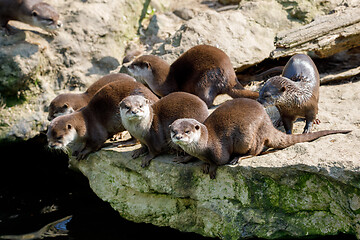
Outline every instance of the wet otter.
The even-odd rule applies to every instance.
[[[147,167],[152,159],[161,153],[169,151],[171,147],[168,143],[171,143],[170,135],[168,128],[171,123],[177,119],[186,117],[196,119],[201,122],[205,120],[208,115],[208,109],[205,103],[195,95],[183,92],[174,92],[162,98],[151,106],[149,100],[141,96],[130,96],[123,99],[120,105],[120,112],[123,125],[129,133],[140,141],[142,145],[142,148],[135,150],[132,157],[135,158],[148,151],[148,155],[142,160],[142,167]]]
[[[265,106],[274,105],[278,108],[287,134],[292,134],[293,122],[300,117],[305,117],[306,123],[303,133],[307,133],[311,131],[312,124],[315,119],[318,112],[319,91],[320,81],[318,70],[311,58],[303,54],[297,54],[290,58],[283,71],[282,76],[277,76],[270,78],[260,90],[258,101]]]
[[[125,130],[122,124],[119,109],[119,105],[122,99],[133,94],[141,94],[154,103],[159,99],[146,87],[140,83],[128,78],[124,78],[106,85],[96,93],[87,106],[75,112],[55,118],[51,123],[48,129],[47,134],[48,141],[51,148],[64,148],[69,145],[73,155],[79,160],[85,158],[90,152],[97,151],[109,137],[120,132]]]
[[[151,89],[155,93],[159,96],[164,96],[172,92],[179,91],[189,92],[200,97],[206,103],[208,107],[212,106],[214,98],[220,94],[227,94],[234,98],[245,97],[256,99],[259,93],[244,89],[237,79],[229,57],[221,50],[215,47],[207,45],[199,45],[190,49],[184,53],[174,62],[170,65],[163,60],[156,56],[148,55],[137,58],[129,67],[129,72],[137,78],[142,79]]]
[[[71,113],[80,109],[86,106],[94,95],[96,94],[96,92],[107,84],[118,80],[125,79],[136,81],[136,80],[128,75],[121,73],[116,74],[110,74],[106,75],[95,82],[83,93],[78,94],[70,93],[61,94],[54,98],[50,104],[49,109],[48,120],[50,121],[54,119],[55,117]]]
[[[211,178],[215,178],[217,166],[229,163],[235,157],[241,155],[259,155],[263,150],[264,146],[276,149],[282,149],[297,143],[311,141],[326,135],[340,133],[347,133],[351,131],[333,130],[329,130],[303,134],[291,135],[286,134],[274,128],[270,119],[261,104],[253,100],[244,98],[240,98],[225,102],[219,107],[205,120],[203,124],[193,119],[179,119],[173,122],[170,126],[171,136],[172,142],[178,145],[187,153],[205,162],[203,169],[205,173],[209,173]]]
[[[30,25],[39,27],[47,31],[51,32],[61,27],[63,25],[59,19],[59,15],[55,9],[50,5],[40,0],[0,0],[0,22],[2,29],[3,27],[8,34],[11,31],[8,25],[8,21],[13,20],[21,21]]]

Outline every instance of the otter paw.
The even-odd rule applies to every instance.
[[[146,153],[147,153],[147,148],[143,147],[140,148],[135,150],[134,150],[132,154],[132,158],[135,159]]]
[[[208,174],[209,173],[210,165],[208,163],[204,163],[202,166],[202,170],[204,174]]]
[[[141,167],[144,168],[149,166],[151,159],[146,159],[146,158],[142,160],[142,162]]]

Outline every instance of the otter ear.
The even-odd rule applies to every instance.
[[[69,123],[67,126],[68,131],[69,130],[73,128],[72,127]]]
[[[198,130],[200,129],[200,126],[199,125],[195,125],[195,129]]]
[[[37,17],[38,16],[38,12],[35,10],[33,10],[31,14],[32,16]]]
[[[286,88],[284,85],[283,87],[281,87],[280,91],[283,92],[287,89]]]

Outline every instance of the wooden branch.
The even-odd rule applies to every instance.
[[[335,81],[352,77],[360,74],[360,65],[359,67],[347,70],[343,72],[331,74],[320,74],[320,82],[321,84],[325,84],[329,83],[333,81]]]
[[[276,58],[290,56],[296,53],[304,53],[312,51],[317,55],[322,58],[330,56],[338,52],[360,46],[360,8],[349,8],[342,12],[327,15],[316,18],[313,22],[302,27],[278,33],[275,39],[275,43],[276,49],[270,53],[270,58]]]

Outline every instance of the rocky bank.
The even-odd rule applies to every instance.
[[[315,126],[314,131],[326,129],[352,129],[350,134],[328,136],[309,143],[300,144],[261,156],[245,158],[237,166],[221,166],[214,181],[200,171],[199,161],[184,165],[174,163],[172,155],[161,156],[153,160],[149,168],[140,168],[141,159],[131,160],[131,151],[140,146],[125,148],[109,147],[92,154],[86,160],[79,162],[70,159],[71,166],[81,171],[89,180],[90,186],[101,199],[108,202],[124,218],[137,222],[146,222],[224,239],[235,239],[251,237],[275,238],[332,235],[342,232],[356,235],[360,239],[360,166],[358,150],[360,143],[360,88],[359,75],[331,85],[320,86],[319,125]],[[151,1],[148,9],[149,1],[141,0],[130,1],[90,0],[63,1],[47,0],[59,10],[64,27],[54,37],[41,30],[15,21],[10,24],[18,29],[16,34],[10,36],[0,35],[0,140],[28,139],[47,129],[47,106],[58,93],[83,90],[98,78],[111,72],[118,72],[122,65],[122,60],[130,46],[135,46],[145,53],[157,54],[170,63],[179,55],[196,44],[209,44],[219,47],[230,56],[235,69],[241,74],[252,73],[282,63],[287,59],[269,60],[270,53],[275,49],[274,40],[278,32],[296,28],[312,21],[315,17],[331,13],[340,14],[343,9],[359,7],[358,1],[334,0],[330,1],[272,0],[242,1],[228,8],[215,1],[186,0],[182,1]],[[318,65],[322,77],[335,76],[334,72],[346,72],[353,68],[358,68],[360,61],[360,49],[356,48],[342,52],[323,60],[310,53]],[[300,133],[304,123],[296,123],[296,131]],[[219,96],[218,103],[223,102],[226,96]]]
[[[291,147],[261,156],[249,157],[242,160],[235,166],[223,166],[218,169],[216,180],[211,180],[208,175],[203,174],[200,168],[201,161],[185,164],[178,164],[171,161],[175,156],[167,155],[158,157],[153,160],[148,168],[141,168],[141,158],[131,159],[131,152],[140,146],[121,148],[106,148],[91,155],[84,161],[71,160],[71,165],[82,172],[89,180],[90,186],[99,197],[110,204],[123,217],[132,221],[150,223],[161,226],[168,226],[184,231],[196,232],[205,236],[216,237],[223,239],[239,239],[253,237],[272,239],[284,237],[299,237],[323,235],[334,235],[341,232],[360,236],[360,164],[358,150],[360,143],[360,90],[360,81],[346,85],[324,86],[320,89],[321,98],[319,119],[323,122],[313,130],[334,129],[353,129],[348,135],[333,135],[321,138],[313,142],[297,144]],[[297,132],[301,132],[304,125],[302,121],[295,124]]]

